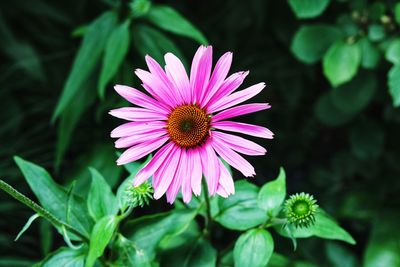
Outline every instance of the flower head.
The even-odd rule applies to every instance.
[[[147,206],[149,204],[149,200],[152,199],[152,194],[154,191],[150,183],[145,182],[140,185],[135,187],[132,183],[127,187],[126,192],[126,198],[131,206],[136,207],[141,206],[139,207],[143,207],[146,203]]]
[[[166,65],[164,69],[150,56],[146,56],[146,61],[149,71],[138,69],[135,73],[142,80],[142,85],[148,94],[127,86],[116,85],[115,89],[121,96],[138,107],[127,107],[111,110],[110,115],[130,121],[113,130],[110,137],[119,138],[115,143],[116,148],[128,148],[116,162],[120,165],[135,161],[155,151],[154,157],[136,174],[134,185],[139,186],[153,175],[152,184],[155,191],[154,196],[156,200],[166,193],[168,202],[173,203],[179,191],[181,190],[184,202],[190,202],[193,193],[199,196],[201,189],[201,180],[204,173],[210,195],[218,194],[224,197],[234,193],[234,185],[231,175],[219,157],[248,177],[256,175],[253,166],[238,153],[249,155],[263,155],[267,152],[263,147],[249,140],[226,132],[234,132],[264,138],[273,139],[273,133],[265,127],[250,124],[231,121],[231,118],[271,108],[268,103],[240,104],[261,92],[266,84],[260,83],[236,92],[249,72],[238,72],[227,77],[232,61],[232,52],[225,53],[217,62],[212,71],[212,47],[200,46],[193,59],[189,76],[181,62],[175,55],[168,52],[165,56]]]
[[[307,227],[315,223],[315,214],[317,211],[318,206],[315,200],[312,195],[302,192],[303,193],[298,193],[291,195],[284,205],[284,211],[289,223],[293,224],[297,227]]]

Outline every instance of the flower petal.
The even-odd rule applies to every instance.
[[[207,89],[202,91],[202,96],[199,102],[200,106],[203,107],[205,106],[203,104],[207,103],[210,99],[217,91],[221,85],[224,81],[230,69],[232,61],[233,54],[231,52],[227,52],[222,56],[220,58],[217,62],[214,69],[209,82]]]
[[[121,155],[118,159],[117,161],[117,165],[122,165],[131,162],[135,161],[149,154],[160,147],[161,146],[170,138],[168,137],[161,137],[154,140],[149,141],[139,144],[128,149],[123,153]]]
[[[201,160],[202,164],[202,172],[203,172],[207,182],[209,194],[213,195],[216,193],[219,181],[220,174],[220,170],[217,156],[214,150],[210,144],[209,142],[205,144],[204,144],[199,151],[200,151]]]
[[[210,46],[207,47],[201,46],[197,51],[193,59],[191,68],[190,79],[190,83],[192,90],[192,101],[199,103],[202,91],[207,88],[211,72],[212,64],[212,47]]]
[[[138,134],[130,136],[119,138],[115,143],[115,147],[118,148],[123,148],[130,147],[137,144],[145,142],[150,140],[154,140],[168,133],[166,129],[156,129],[142,134]]]
[[[182,98],[182,102],[186,104],[191,104],[191,95],[190,84],[188,76],[184,66],[180,60],[180,59],[171,53],[167,53],[164,58],[166,63],[165,70],[169,79],[175,86],[178,90]]]
[[[156,153],[153,157],[136,175],[134,181],[134,186],[139,186],[151,176],[154,174],[154,173],[162,164],[169,155],[169,154],[174,152],[177,148],[173,142],[170,142],[164,146],[158,151]]]
[[[227,168],[219,158],[220,173],[220,177],[219,184],[218,188],[222,187],[227,195],[230,195],[235,193],[235,191],[233,179],[228,169]],[[218,189],[217,192],[218,194]]]
[[[167,124],[165,121],[151,121],[147,122],[131,122],[125,123],[115,128],[111,133],[111,137],[116,138],[129,136],[146,133],[153,130],[159,129],[166,128]]]
[[[215,138],[213,138],[212,143],[212,145],[216,152],[230,165],[241,172],[244,176],[249,177],[251,177],[255,175],[254,167],[246,160],[241,156],[237,153],[228,147],[224,146],[224,144],[219,142],[219,140]]]
[[[193,161],[193,166],[191,178],[191,187],[195,195],[198,196],[201,194],[201,188],[202,172],[202,168],[200,155],[198,149],[192,149],[187,151],[191,154],[191,157]]]
[[[247,155],[265,155],[266,153],[266,149],[256,143],[241,137],[233,135],[215,131],[213,131],[213,134],[214,138],[219,140],[219,142],[232,149],[240,153]]]
[[[208,112],[212,113],[231,107],[235,105],[243,102],[253,97],[262,91],[265,86],[265,83],[259,83],[248,88],[234,93],[228,96],[222,98],[217,101],[208,107]]]
[[[212,119],[213,122],[215,122],[227,119],[238,116],[256,112],[262,110],[267,109],[271,107],[269,104],[265,103],[254,103],[250,104],[246,104],[238,106],[222,111],[214,116]]]
[[[162,113],[150,110],[143,108],[128,107],[124,107],[122,108],[114,109],[110,111],[109,110],[109,114],[115,117],[131,121],[148,121],[161,120],[165,120],[167,119],[167,115]]]
[[[187,151],[186,152],[186,167],[184,175],[183,173],[182,186],[182,194],[184,203],[189,203],[192,197],[191,181],[192,179],[193,172],[194,166],[194,162],[192,154],[190,150],[189,150]]]
[[[214,123],[213,122],[212,127],[217,129],[227,131],[236,132],[253,136],[270,139],[273,139],[274,134],[268,129],[264,127],[256,125],[249,124],[231,121],[219,121]]]
[[[173,179],[171,183],[168,188],[167,193],[166,191],[167,201],[172,205],[175,200],[180,188],[181,188],[183,179],[186,179],[187,175],[187,155],[186,150],[182,149],[179,163]]]
[[[120,85],[115,85],[114,88],[120,95],[133,104],[155,111],[168,113],[170,110],[168,107],[161,102],[157,101],[136,89],[128,86]]]

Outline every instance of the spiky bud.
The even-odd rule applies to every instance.
[[[297,193],[289,197],[285,202],[284,207],[284,211],[289,224],[293,224],[297,227],[309,227],[315,223],[315,213],[317,212],[318,206],[316,203],[317,202],[312,195],[303,192],[301,193]]]

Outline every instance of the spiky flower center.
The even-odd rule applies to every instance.
[[[183,147],[188,148],[197,146],[204,142],[208,135],[210,127],[210,119],[206,112],[202,109],[196,105],[183,105],[175,108],[171,113],[168,118],[167,125],[167,129],[170,136],[173,141],[177,144]]]
[[[301,192],[303,193],[291,195],[289,199],[285,202],[284,206],[284,210],[289,223],[293,224],[297,227],[307,227],[311,225],[315,222],[315,215],[317,211],[318,206],[315,200],[312,195]]]

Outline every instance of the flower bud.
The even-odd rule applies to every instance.
[[[317,202],[313,197],[313,196],[307,193],[302,192],[301,194],[297,193],[291,196],[285,201],[284,205],[284,209],[285,215],[288,221],[288,223],[293,224],[297,227],[309,227],[315,223],[315,214],[317,211],[318,205],[315,203]]]

